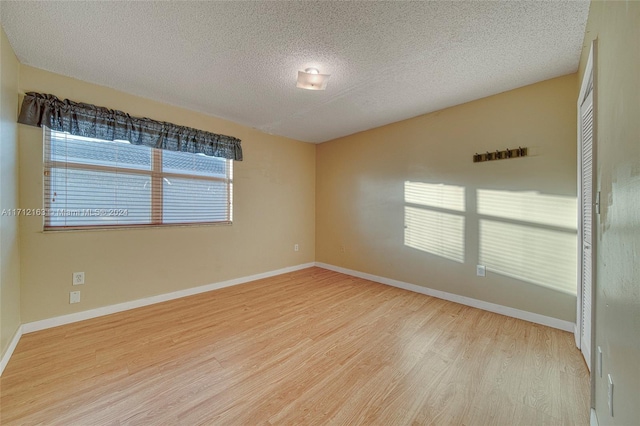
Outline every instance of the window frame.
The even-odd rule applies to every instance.
[[[163,171],[163,149],[150,148],[151,162],[151,168],[147,170],[122,166],[111,166],[54,160],[51,145],[56,133],[67,137],[79,137],[65,132],[56,131],[43,126],[43,228],[43,232],[56,232],[72,230],[92,230],[169,227],[231,225],[233,221],[233,159],[219,158],[225,161],[225,177]],[[52,206],[51,185],[46,185],[46,178],[51,179],[51,169],[71,169],[109,173],[123,173],[149,176],[151,184],[150,223],[124,224],[100,224],[59,226],[51,225],[52,211],[63,209]],[[163,194],[163,180],[174,178],[226,183],[226,214],[227,220],[213,221],[163,222],[164,205]],[[129,145],[129,141],[105,141],[109,142],[121,142]],[[92,138],[83,138],[98,141],[103,141],[102,139]],[[193,156],[197,154],[185,153]]]

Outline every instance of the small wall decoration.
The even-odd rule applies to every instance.
[[[492,152],[488,151],[485,153],[476,153],[473,157],[473,163],[481,162],[497,160],[508,159],[522,157],[527,156],[527,148],[520,147],[516,149],[497,150]]]

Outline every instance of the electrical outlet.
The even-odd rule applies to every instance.
[[[74,291],[70,292],[70,304],[79,303],[80,301],[80,291]]]
[[[602,377],[602,367],[603,357],[602,350],[600,346],[598,346],[597,349],[597,375],[598,373],[599,377]]]
[[[340,245],[340,253],[345,253],[346,251],[346,249],[344,245]]]
[[[477,269],[476,272],[478,277],[485,277],[486,275],[486,267],[483,265],[477,265]]]
[[[299,246],[298,244],[294,244],[294,251],[297,252],[299,251]]]
[[[608,399],[609,413],[612,418],[614,415],[613,403],[613,399],[614,385],[612,379],[611,374],[608,374]]]
[[[75,285],[79,285],[84,284],[85,280],[84,272],[74,272],[73,275],[72,284]]]

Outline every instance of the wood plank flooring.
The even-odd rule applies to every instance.
[[[44,424],[49,425],[295,425],[328,424],[397,425],[420,424],[449,425],[588,425],[589,389],[587,369],[569,333],[318,268],[312,268],[241,285],[38,332],[23,336],[0,381],[0,422],[4,425]]]

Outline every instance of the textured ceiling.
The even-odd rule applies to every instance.
[[[0,21],[21,63],[237,122],[263,131],[309,142],[321,142],[577,71],[589,5],[589,1],[409,2],[240,2],[24,2],[0,1]],[[297,72],[311,66],[331,75],[326,91],[309,91],[296,88]]]

